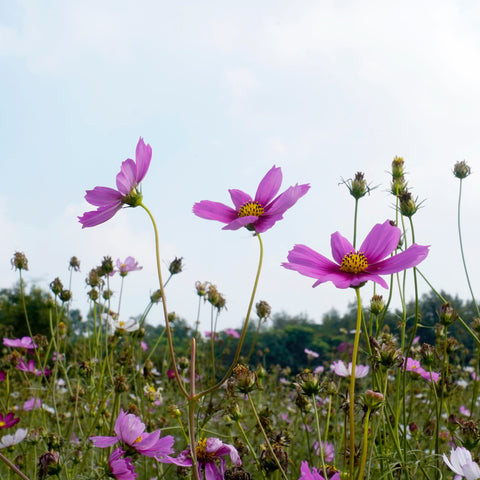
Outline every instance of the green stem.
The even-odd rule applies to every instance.
[[[360,466],[359,475],[357,480],[362,480],[364,475],[365,468],[367,455],[368,438],[369,420],[370,420],[371,408],[368,408],[365,418],[364,423],[363,441],[362,448],[362,452]]]
[[[289,480],[285,472],[282,467],[280,462],[274,451],[262,424],[257,412],[253,401],[250,393],[247,393],[248,399],[253,412],[257,422],[257,424],[262,433],[269,451],[278,467],[284,480]]]
[[[462,179],[460,179],[459,190],[458,204],[457,213],[457,220],[460,248],[463,266],[469,289],[472,299],[474,305],[478,316],[480,317],[480,310],[476,301],[471,284],[466,263],[464,253],[462,237],[461,224],[461,208],[462,186]]]
[[[355,439],[355,422],[354,413],[355,381],[356,365],[359,347],[360,332],[361,328],[362,310],[360,291],[359,287],[354,287],[357,298],[357,318],[353,352],[352,357],[352,362],[349,393],[349,412],[350,434],[350,443],[349,466],[350,478],[354,479]]]
[[[256,237],[258,238],[260,250],[258,267],[252,292],[245,320],[233,361],[225,374],[221,380],[213,386],[195,395],[200,398],[211,392],[215,391],[223,385],[230,376],[239,359],[241,351],[246,335],[250,317],[259,281],[263,259],[263,243],[260,234],[256,233]]]
[[[172,362],[176,381],[183,395],[189,399],[189,395],[184,386],[181,379],[176,362],[172,336],[166,303],[166,298],[162,278],[160,261],[159,238],[156,223],[153,216],[147,207],[142,203],[139,204],[147,213],[152,223],[154,231],[157,273],[158,277],[161,296],[167,337],[170,355]]]

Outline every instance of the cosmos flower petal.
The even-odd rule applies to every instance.
[[[106,187],[97,186],[92,190],[87,190],[86,193],[85,198],[87,202],[95,206],[105,206],[120,203],[122,196],[120,192],[112,188]]]
[[[269,215],[282,214],[287,210],[293,206],[298,200],[300,198],[306,194],[310,188],[309,184],[305,184],[299,185],[297,185],[290,187],[271,202],[265,209],[265,213]]]
[[[206,480],[223,480],[223,476],[215,463],[216,462],[209,462],[205,464],[205,476]]]
[[[337,231],[331,235],[331,248],[333,258],[340,266],[345,255],[353,251],[354,249],[352,244],[344,237]]]
[[[281,168],[273,166],[262,179],[257,189],[255,197],[255,201],[259,202],[260,204],[265,206],[268,205],[278,192],[280,188],[282,181],[282,175]]]
[[[388,258],[378,263],[368,266],[367,270],[368,272],[377,273],[381,275],[391,274],[399,272],[415,266],[417,265],[427,257],[429,250],[429,246],[422,246],[417,244],[413,244],[406,250]]]
[[[258,233],[263,233],[269,229],[278,221],[282,219],[283,219],[283,215],[275,215],[271,216],[269,215],[267,216],[263,216],[257,217],[258,219],[255,223],[255,231]]]
[[[246,226],[255,222],[259,217],[255,216],[245,216],[243,217],[238,217],[223,227],[221,228],[224,230],[236,230],[242,227]]]
[[[100,207],[94,211],[85,212],[83,216],[77,218],[82,224],[82,228],[91,227],[98,225],[105,222],[111,218],[122,208],[122,204],[114,204],[104,207]]]
[[[296,271],[306,276],[316,278],[322,282],[330,280],[323,278],[330,277],[332,274],[339,275],[339,266],[327,258],[308,247],[304,245],[298,244],[290,251],[287,258],[288,262],[282,263],[282,266],[288,269]]]
[[[354,275],[353,278],[354,283],[352,283],[353,286],[357,286],[360,285],[365,282],[370,281],[377,283],[383,287],[383,288],[388,289],[388,285],[385,280],[381,277],[379,275],[366,272],[365,272]]]
[[[136,186],[136,177],[137,175],[135,162],[131,159],[127,159],[122,163],[120,172],[116,175],[116,184],[119,192],[124,196],[128,195],[133,187]]]
[[[229,192],[230,195],[233,203],[237,212],[241,207],[241,206],[245,204],[253,201],[251,197],[251,196],[240,190],[236,189],[230,189]]]
[[[360,247],[359,251],[363,253],[368,260],[368,264],[373,264],[383,259],[391,253],[397,248],[401,234],[401,230],[397,226],[392,226],[389,219],[382,224],[376,224],[370,231]]]
[[[205,219],[212,220],[216,220],[224,223],[228,223],[232,221],[238,217],[237,212],[230,207],[224,204],[207,200],[204,200],[194,204],[193,209],[193,213],[198,216]]]
[[[136,183],[138,184],[142,181],[146,174],[149,168],[151,160],[152,154],[152,149],[150,145],[146,145],[142,137],[139,138],[136,149]]]
[[[106,448],[114,445],[119,441],[118,437],[108,436],[93,436],[88,439],[97,447],[102,448]]]

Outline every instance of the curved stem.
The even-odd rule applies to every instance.
[[[359,475],[358,480],[363,480],[364,473],[365,469],[367,454],[368,437],[369,423],[371,410],[372,409],[368,408],[365,418],[364,425],[364,430],[362,450]]]
[[[465,259],[463,245],[461,227],[461,208],[462,186],[462,179],[460,179],[459,190],[458,204],[457,211],[457,220],[460,248],[463,266],[469,289],[472,299],[474,305],[478,316],[480,317],[480,311],[474,295],[469,276]]]
[[[229,368],[221,380],[213,386],[197,394],[196,397],[200,398],[209,393],[214,391],[224,384],[225,382],[230,376],[238,361],[246,335],[249,321],[259,281],[263,259],[263,243],[260,234],[256,234],[259,241],[259,247],[260,249],[258,266],[255,280],[245,320],[237,347],[234,358]]]
[[[352,362],[349,393],[349,411],[350,433],[350,445],[349,464],[350,478],[354,479],[355,439],[355,426],[354,411],[355,383],[356,363],[358,354],[360,334],[362,314],[362,308],[361,301],[360,290],[357,286],[355,290],[357,298],[357,318],[353,352],[352,357]]]
[[[29,477],[28,477],[22,472],[7,458],[2,454],[0,452],[0,460],[1,460],[11,469],[19,476],[24,480],[30,480]]]
[[[140,206],[146,211],[152,223],[155,237],[155,242],[156,262],[160,291],[162,299],[161,301],[163,309],[167,337],[169,349],[174,371],[176,381],[183,395],[187,398],[190,398],[188,393],[183,385],[176,362],[170,325],[166,304],[166,300],[163,282],[161,273],[158,232],[155,220],[147,207],[142,203],[138,206]]]

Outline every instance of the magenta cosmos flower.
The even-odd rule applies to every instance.
[[[119,442],[127,448],[132,448],[143,455],[150,457],[154,457],[159,461],[164,461],[163,459],[173,452],[174,437],[170,436],[160,438],[161,431],[157,430],[151,433],[145,432],[145,426],[138,417],[133,414],[128,414],[121,410],[115,424],[114,431],[117,436],[93,436],[89,438],[97,447],[104,448],[112,446]]]
[[[297,480],[325,480],[323,476],[315,467],[311,469],[307,461],[302,461],[301,466],[301,471],[300,469],[301,477]],[[331,472],[333,476],[329,476],[330,480],[340,480],[340,473],[331,467],[327,467],[328,471],[327,472],[328,476]]]
[[[5,429],[10,428],[15,425],[20,421],[20,418],[15,418],[14,414],[15,413],[11,412],[4,416],[1,412],[0,415],[0,429]]]
[[[23,348],[28,350],[32,350],[36,348],[37,346],[33,341],[31,337],[27,336],[26,336],[19,339],[15,339],[3,338],[3,345],[15,348]]]
[[[196,451],[198,467],[198,471],[201,478],[207,480],[224,480],[226,461],[224,457],[229,456],[232,463],[239,467],[242,463],[240,457],[236,449],[232,445],[226,444],[217,438],[203,438],[198,443],[196,447]],[[190,449],[186,449],[175,458],[170,457],[165,463],[173,463],[180,466],[192,466],[192,460],[190,454]]]
[[[97,207],[97,210],[86,212],[82,217],[78,217],[81,224],[82,228],[95,226],[105,222],[111,218],[125,205],[133,207],[138,206],[142,199],[141,192],[137,189],[140,183],[146,175],[151,161],[152,151],[150,145],[146,145],[140,136],[136,149],[136,160],[128,159],[122,163],[120,172],[116,175],[116,181],[117,189],[100,186],[95,187],[93,190],[87,190],[85,197],[87,202]]]
[[[282,175],[281,168],[273,166],[260,182],[254,199],[249,195],[240,190],[233,189],[229,190],[234,209],[222,203],[205,200],[196,203],[193,208],[193,213],[201,218],[219,221],[226,224],[222,229],[227,230],[235,230],[244,227],[257,233],[263,233],[272,227],[277,221],[282,219],[284,213],[296,203],[298,199],[305,195],[310,188],[309,184],[291,186],[284,192],[276,197],[282,182]]]
[[[296,245],[289,253],[287,258],[288,262],[282,264],[285,268],[299,272],[303,275],[317,279],[313,287],[330,280],[337,288],[358,287],[370,280],[380,284],[383,288],[388,288],[387,282],[379,276],[396,273],[415,266],[427,257],[429,247],[413,244],[404,251],[392,256],[388,256],[397,248],[401,234],[401,230],[387,221],[382,224],[376,224],[366,237],[359,250],[355,250],[349,241],[337,232],[331,235],[331,245],[334,262],[304,245]]]
[[[126,453],[120,448],[116,448],[111,454],[108,461],[111,474],[118,480],[132,480],[136,479],[137,475],[135,471],[134,466],[131,462],[131,459],[122,456]]]

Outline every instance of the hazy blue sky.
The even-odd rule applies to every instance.
[[[153,147],[152,165],[143,185],[144,200],[159,222],[164,265],[177,256],[184,256],[185,271],[168,286],[169,308],[193,323],[197,305],[194,281],[214,281],[226,297],[228,310],[221,316],[219,328],[238,327],[246,310],[258,258],[257,240],[246,230],[223,232],[219,223],[198,219],[190,212],[194,202],[204,199],[229,202],[228,188],[238,188],[254,194],[259,181],[274,164],[283,168],[285,186],[309,182],[312,188],[274,228],[264,234],[265,262],[257,299],[269,300],[274,312],[305,313],[317,321],[333,306],[341,311],[355,298],[351,290],[337,290],[330,284],[311,289],[312,280],[279,267],[294,243],[304,243],[330,257],[330,234],[338,230],[349,238],[352,233],[353,201],[340,181],[362,170],[371,184],[380,186],[360,202],[359,239],[377,222],[393,217],[393,198],[388,194],[390,162],[396,154],[404,157],[413,194],[426,202],[414,218],[417,243],[431,245],[431,253],[421,267],[436,287],[468,297],[461,266],[456,227],[457,181],[451,173],[454,162],[465,159],[471,164],[474,174],[465,181],[463,219],[466,251],[476,292],[479,288],[478,246],[480,67],[480,3],[476,1],[265,1],[261,2],[67,1],[36,2],[15,0],[0,2],[0,138],[3,180],[0,195],[0,286],[9,288],[18,277],[9,266],[14,250],[25,251],[31,264],[25,279],[47,285],[57,275],[68,284],[67,262],[73,254],[81,259],[82,272],[74,276],[74,308],[86,308],[85,275],[106,255],[137,258],[144,269],[127,277],[122,310],[125,316],[141,313],[156,285],[152,230],[146,215],[139,209],[121,211],[113,220],[96,228],[82,230],[76,218],[89,208],[83,199],[85,190],[98,185],[113,186],[122,161],[133,154],[140,135]],[[366,302],[373,292],[371,284],[362,289]],[[150,320],[160,321],[160,310],[155,310]],[[202,322],[206,330],[209,321],[205,310]],[[111,285],[118,292],[118,278]]]

